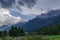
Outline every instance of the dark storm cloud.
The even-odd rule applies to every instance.
[[[22,6],[26,5],[30,8],[31,7],[35,4],[36,0],[6,0],[0,0],[0,5],[1,3],[0,7],[7,8],[13,7],[11,6],[15,3],[17,2],[15,1],[17,1],[18,4]]]
[[[30,8],[36,3],[36,0],[22,0],[18,1],[19,4],[23,6],[26,5]]]
[[[0,0],[0,4],[2,4],[0,6],[4,8],[7,8],[12,7],[12,4],[15,3],[15,0]]]

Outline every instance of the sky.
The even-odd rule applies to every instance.
[[[16,23],[30,20],[34,18],[38,15],[42,15],[40,14],[45,13],[49,11],[49,10],[53,10],[60,9],[60,0],[0,0],[0,26],[4,25],[8,25],[9,23],[9,25],[16,24]]]

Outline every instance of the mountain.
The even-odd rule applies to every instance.
[[[60,10],[50,10],[50,11],[44,14],[43,13],[40,15],[36,16],[36,18],[50,18],[51,17],[60,15]]]
[[[28,21],[29,22],[25,23],[23,28],[25,32],[26,31],[28,32],[32,31],[45,27],[45,26],[49,26],[54,24],[60,22],[60,10],[52,10],[44,14],[40,15],[33,19]]]
[[[13,26],[24,28],[22,29],[26,32],[28,32],[40,29],[41,28],[43,28],[47,26],[53,25],[59,22],[60,22],[60,10],[52,10],[48,12],[47,13],[36,16],[37,17],[33,19],[28,21],[29,22],[20,22],[16,24],[12,25],[2,25],[4,26],[0,27],[0,31],[3,30],[8,30]]]

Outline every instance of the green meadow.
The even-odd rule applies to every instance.
[[[20,37],[22,36],[18,37],[8,37],[0,38],[0,40],[60,40],[60,35],[56,35],[48,36],[36,35],[25,35],[27,36],[24,36]]]
[[[44,36],[44,38],[51,40],[60,40],[60,35],[54,35],[50,36]]]

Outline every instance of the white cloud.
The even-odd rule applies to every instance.
[[[44,13],[49,10],[53,10],[60,9],[60,0],[37,0],[36,3],[37,4],[33,4],[35,5],[30,8],[25,4],[24,5],[24,6],[19,5],[17,0],[16,3],[16,7],[17,5],[20,9],[21,8],[22,11],[19,11],[24,15],[31,15],[32,14],[36,16],[37,15],[41,15],[39,14]]]
[[[17,23],[21,21],[21,18],[19,17],[15,17],[11,15],[10,16],[10,11],[9,10],[4,8],[0,8],[0,26],[5,25],[9,25],[7,24],[11,25]]]
[[[31,9],[26,6],[21,6],[22,12],[20,12],[24,15],[32,15],[30,14],[36,15],[40,15],[41,13],[45,13],[46,11],[47,10],[43,10],[43,11],[39,9],[39,6],[36,6],[36,5],[31,8]]]
[[[35,3],[33,3],[35,5],[31,6],[31,8],[28,7],[28,4],[30,5],[32,5],[32,3],[31,4],[28,3],[30,0],[29,1],[28,0],[15,0],[15,3],[13,3],[13,5],[11,4],[12,8],[11,8],[8,6],[8,8],[7,9],[9,9],[10,8],[10,10],[14,10],[20,12],[20,14],[26,15],[26,16],[30,16],[33,15],[32,18],[34,18],[36,16],[46,12],[50,10],[56,10],[56,9],[60,9],[60,0],[37,0],[37,1],[35,1]],[[8,13],[9,17],[15,17],[11,15]],[[18,1],[20,1],[22,3],[22,5],[19,4]],[[26,3],[26,1],[28,1],[28,2]],[[2,4],[0,4],[1,6]],[[4,13],[6,15],[6,13]],[[33,1],[33,0],[32,0]],[[7,2],[8,3],[8,2]],[[7,5],[6,6],[7,6]],[[18,13],[17,14],[18,14]]]
[[[60,0],[14,0],[16,1],[12,0],[14,1],[11,0],[11,4],[8,5],[12,6],[12,10],[13,9],[14,9],[20,12],[21,14],[26,15],[31,15],[32,14],[36,16],[36,15],[40,15],[41,13],[45,13],[46,11],[54,9],[55,10],[56,9],[60,9]],[[3,7],[1,5],[5,6],[8,6],[6,7],[10,8],[7,4],[9,2],[10,3],[9,0],[7,1],[7,3],[5,3],[5,5],[4,4],[5,1],[3,0],[3,2],[1,1],[0,6]],[[27,7],[30,6],[32,8]],[[19,2],[20,2],[20,3],[19,4]],[[1,3],[2,3],[3,4],[1,4]],[[12,4],[13,4],[14,5],[12,5]]]

